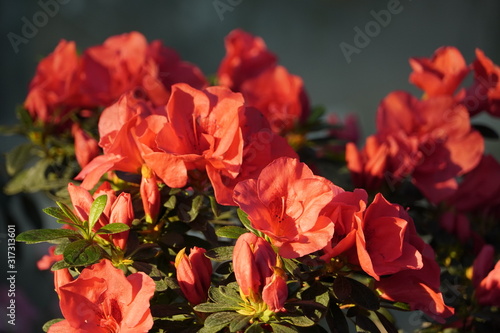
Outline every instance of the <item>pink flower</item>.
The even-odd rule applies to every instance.
[[[54,253],[56,247],[55,245],[49,247],[49,254],[42,256],[42,258],[41,259],[37,261],[37,266],[39,270],[47,270],[51,268],[52,264],[61,260],[63,260],[63,256],[62,254],[58,254],[58,255]]]
[[[193,247],[190,251],[189,257],[185,253],[185,248],[178,252],[175,261],[175,266],[177,270],[177,279],[181,290],[188,301],[194,306],[206,301],[208,296],[208,291],[211,283],[212,267],[210,259],[203,254],[207,251],[203,248]]]
[[[149,301],[153,296],[155,289],[155,282],[143,272],[135,273],[126,277],[120,269],[115,268],[109,260],[104,260],[84,269],[80,275],[74,280],[68,282],[69,276],[55,281],[60,284],[56,286],[60,301],[60,307],[65,320],[50,326],[49,333],[76,332],[84,333],[115,332],[132,333],[147,332],[152,328],[153,324]],[[56,276],[61,275],[56,272]]]
[[[334,225],[330,218],[323,214],[323,210],[335,195],[343,191],[343,190],[322,177],[314,175],[310,169],[304,164],[295,159],[282,157],[277,159],[264,168],[257,179],[249,179],[241,182],[235,186],[233,198],[243,211],[247,213],[253,227],[267,235],[279,250],[279,254],[286,258],[296,258],[316,251],[324,247],[330,240],[334,231]]]

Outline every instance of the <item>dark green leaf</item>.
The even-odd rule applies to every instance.
[[[223,247],[218,247],[207,251],[204,256],[206,256],[212,260],[221,262],[224,261],[232,260],[232,257],[234,246],[221,246]]]
[[[281,316],[280,318],[285,321],[290,323],[296,326],[303,327],[308,327],[316,324],[316,322],[305,316],[299,316]]]
[[[5,193],[9,195],[13,195],[22,192],[33,193],[42,190],[46,190],[52,188],[58,181],[48,182],[45,176],[46,169],[50,166],[51,162],[49,159],[41,159],[32,166],[30,168],[24,169],[17,173],[7,184],[4,189]],[[59,181],[62,183],[62,180]]]
[[[190,205],[189,205],[184,202],[183,202],[178,205],[178,215],[180,219],[184,222],[192,222],[198,215],[203,202],[203,196],[201,195],[196,195],[191,201]]]
[[[71,267],[71,265],[70,265],[63,260],[62,260],[53,264],[51,268],[51,271],[54,271],[62,269]]]
[[[247,229],[236,226],[225,226],[216,230],[216,233],[218,237],[223,237],[232,239],[236,239],[243,234],[248,232],[248,230]]]
[[[345,279],[350,283],[351,287],[351,293],[350,298],[352,302],[368,310],[377,310],[380,306],[380,302],[378,296],[374,292],[374,291],[358,281],[353,279],[347,278]]]
[[[71,222],[71,221],[64,212],[61,208],[57,207],[48,207],[48,208],[41,209],[44,213],[55,218],[59,220],[63,223]]]
[[[283,263],[286,271],[293,275],[294,274],[299,270],[299,267],[294,259],[282,258]]]
[[[214,196],[212,195],[209,196],[210,204],[210,205],[212,212],[216,218],[220,216],[220,212],[218,204]]]
[[[71,243],[67,245],[64,252],[64,260],[69,264],[73,266],[86,266],[96,262],[101,258],[102,251],[100,247],[96,244],[83,239]]]
[[[27,163],[32,156],[31,152],[33,147],[33,143],[25,143],[16,147],[9,152],[5,154],[6,161],[6,165],[7,173],[12,176],[19,172]]]
[[[233,311],[241,309],[241,307],[237,307],[229,305],[216,303],[203,303],[196,305],[194,308],[195,311],[202,312],[212,313],[216,312],[229,311]]]
[[[375,313],[377,316],[380,322],[384,327],[386,329],[387,333],[398,333],[398,332],[397,328],[393,325],[393,323],[386,318],[383,314],[377,311]]]
[[[349,299],[351,295],[352,290],[351,289],[351,285],[347,279],[348,278],[346,278],[342,276],[338,276],[334,281],[332,288],[335,296],[339,301],[344,301]]]
[[[360,314],[359,313],[356,317],[356,325],[362,329],[363,330],[372,333],[380,333],[380,331],[377,326],[371,319],[364,315]]]
[[[249,321],[254,317],[252,316],[247,316],[236,313],[237,316],[234,316],[230,323],[229,328],[231,332],[236,332],[244,329],[249,323]]]
[[[401,302],[397,302],[386,304],[388,303],[384,302],[380,306],[389,309],[393,309],[401,311],[411,311],[411,310],[410,306],[406,303]]]
[[[295,333],[299,332],[296,328],[283,325],[274,323],[272,323],[269,325],[273,328],[273,332],[278,333]]]
[[[49,329],[52,325],[57,323],[65,319],[61,318],[56,318],[58,319],[54,319],[50,320],[44,324],[42,328],[44,332],[48,332]]]
[[[44,242],[48,242],[57,243],[62,239],[70,237],[79,237],[79,235],[76,231],[67,229],[36,229],[23,232],[16,237],[17,242],[25,242],[29,244]]]
[[[78,225],[82,225],[82,222],[73,212],[67,205],[61,202],[55,202],[64,213],[74,224]]]
[[[331,332],[340,333],[349,333],[349,328],[346,317],[345,318],[344,314],[337,304],[332,301],[326,317],[326,321]]]
[[[96,233],[99,234],[114,234],[126,231],[130,229],[131,228],[127,225],[123,223],[111,223],[106,225],[99,229]]]
[[[106,206],[107,200],[107,195],[101,195],[94,200],[91,206],[89,213],[88,221],[89,225],[89,230],[92,230],[94,225],[102,214]]]
[[[260,322],[255,322],[247,328],[244,332],[245,333],[261,333],[263,332],[262,323]]]

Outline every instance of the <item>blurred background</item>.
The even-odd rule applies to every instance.
[[[440,46],[449,45],[457,47],[469,63],[473,60],[475,47],[482,49],[496,64],[500,64],[500,2],[496,0],[440,0],[346,0],[290,1],[238,0],[171,1],[65,0],[14,1],[0,0],[0,69],[0,125],[16,124],[15,108],[23,102],[38,61],[52,51],[60,39],[75,40],[80,50],[93,45],[100,44],[109,36],[137,30],[150,40],[161,39],[164,44],[177,50],[182,58],[199,66],[206,75],[214,74],[225,52],[223,39],[232,29],[241,28],[262,37],[270,50],[278,55],[280,63],[292,73],[302,77],[313,105],[324,105],[328,111],[341,115],[355,113],[359,116],[363,138],[375,131],[375,111],[380,100],[392,90],[408,90],[419,96],[420,92],[408,83],[410,57],[429,57]],[[49,319],[60,317],[56,295],[52,288],[52,272],[36,270],[36,262],[47,250],[47,245],[23,245],[17,245],[16,258],[17,269],[16,292],[17,315],[16,326],[7,325],[4,314],[0,321],[0,332],[41,332],[40,326]],[[29,229],[56,226],[55,222],[42,216],[41,209],[55,204],[40,194],[11,196],[0,195],[0,237],[3,268],[6,262],[6,225],[16,223],[16,234]],[[3,153],[23,142],[23,138],[2,136],[0,140],[0,185],[5,184],[7,178]],[[363,44],[356,43],[356,31],[375,26],[377,13],[389,9],[391,14],[379,28],[372,30]],[[500,120],[483,115],[474,119],[474,123],[488,124],[500,131]],[[398,324],[407,331],[414,328],[419,318],[410,316]],[[499,158],[500,148],[498,142],[487,142],[487,150]],[[8,296],[4,278],[0,283],[2,307]],[[358,51],[348,54],[342,51],[341,44],[356,47]],[[37,23],[36,30],[26,30],[27,23]],[[18,209],[26,204],[33,209]]]

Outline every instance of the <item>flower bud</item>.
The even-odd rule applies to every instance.
[[[206,301],[209,287],[211,282],[212,267],[211,262],[204,254],[207,251],[203,248],[193,247],[188,257],[185,253],[185,248],[178,252],[175,261],[175,266],[177,270],[177,279],[180,288],[186,298],[193,306]]]

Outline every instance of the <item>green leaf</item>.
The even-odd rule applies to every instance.
[[[72,237],[81,237],[76,231],[67,229],[36,229],[23,232],[16,237],[17,242],[25,242],[29,244],[44,242],[58,243],[62,239]]]
[[[60,207],[48,207],[41,210],[44,212],[44,213],[57,219],[64,223],[70,223],[72,224],[70,219],[69,218]]]
[[[61,202],[56,202],[56,203],[59,207],[70,220],[76,225],[82,226],[82,222],[73,212],[67,205]]]
[[[207,251],[204,256],[206,256],[212,260],[220,262],[232,260],[232,253],[233,255],[234,246],[221,246],[223,247],[218,247]]]
[[[254,234],[256,230],[251,226],[251,222],[248,218],[248,214],[239,208],[237,210],[237,214],[239,219],[245,228],[246,228],[252,232],[254,232]]]
[[[42,328],[44,332],[48,332],[49,329],[52,325],[64,320],[63,318],[56,318],[58,319],[53,319],[48,321],[44,324]]]
[[[212,195],[209,196],[210,204],[210,205],[212,212],[217,219],[220,215],[220,210],[217,202],[214,196]]]
[[[210,314],[212,315],[208,316],[204,323],[205,327],[219,327],[221,328],[226,326],[236,318],[239,318],[241,315],[235,312],[217,312],[219,313]]]
[[[65,261],[69,264],[73,266],[86,266],[96,262],[101,258],[102,250],[98,245],[94,243],[87,240],[81,239],[70,244],[66,246],[63,256]]]
[[[318,105],[313,107],[309,116],[306,121],[307,124],[310,125],[314,124],[325,114],[326,110],[324,106]]]
[[[308,327],[316,324],[316,322],[305,316],[281,316],[280,319],[281,319],[292,324],[296,326],[303,327]]]
[[[6,165],[7,173],[12,176],[19,172],[25,166],[32,156],[31,152],[34,145],[30,142],[19,145],[12,150],[5,154],[6,161]]]
[[[239,287],[237,283],[233,282],[228,284],[227,286],[222,285],[218,287],[211,287],[208,293],[211,300],[218,304],[223,304],[227,306],[230,306],[236,309],[240,308],[240,304],[242,300],[239,293]]]
[[[226,311],[233,311],[241,309],[241,307],[237,307],[224,304],[214,303],[203,303],[196,305],[193,309],[196,311],[201,312],[205,312],[210,313]]]
[[[329,311],[326,316],[326,321],[331,332],[344,333],[349,333],[349,328],[346,317],[342,311],[337,304],[332,301],[329,308]]]
[[[299,332],[296,328],[283,325],[274,323],[272,323],[269,325],[273,328],[273,332],[278,333],[295,333]]]
[[[107,195],[101,195],[94,200],[91,206],[89,213],[88,221],[89,225],[89,231],[91,231],[106,207],[107,199]]]
[[[236,226],[225,226],[216,230],[216,233],[218,237],[223,237],[232,239],[236,239],[243,234],[248,232],[248,230],[247,229]]]
[[[362,314],[358,314],[355,321],[356,325],[364,331],[375,333],[380,333],[380,331],[375,323],[368,317]]]
[[[348,280],[344,277],[340,275],[334,281],[332,287],[334,293],[336,298],[340,301],[344,301],[349,299],[352,291],[351,285]]]
[[[46,178],[45,173],[51,162],[49,159],[41,159],[32,166],[30,168],[24,169],[17,173],[7,184],[4,189],[5,193],[8,195],[13,195],[22,192],[33,193],[42,190],[49,189],[54,186],[52,183],[48,183]]]
[[[261,333],[263,332],[262,323],[260,322],[255,322],[247,328],[244,332],[245,333]]]
[[[99,229],[96,233],[99,234],[114,234],[126,231],[130,229],[130,227],[123,223],[118,223],[111,223],[106,225]]]
[[[397,329],[391,321],[385,316],[381,313],[377,311],[375,313],[377,317],[380,322],[384,327],[387,332],[388,333],[398,333],[398,331]]]
[[[245,328],[249,323],[249,321],[254,317],[252,316],[247,316],[236,313],[237,316],[234,316],[234,317],[230,323],[229,328],[231,332],[236,332],[241,330]]]
[[[51,271],[54,271],[62,269],[71,267],[71,265],[70,265],[63,260],[62,260],[53,264],[51,268]]]
[[[360,282],[350,278],[345,279],[350,283],[351,287],[351,293],[350,297],[353,303],[362,307],[368,310],[372,310],[374,311],[380,308],[380,302],[378,297],[373,290],[366,286]]]

